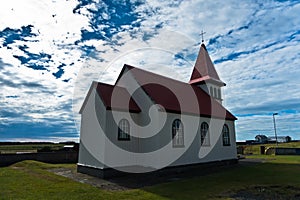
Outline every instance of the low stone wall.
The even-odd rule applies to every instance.
[[[300,155],[300,148],[291,148],[275,147],[271,147],[267,149],[265,154],[268,155],[273,155],[271,154],[280,155]]]
[[[26,160],[34,160],[42,162],[57,164],[60,163],[77,163],[78,161],[78,152],[72,151],[64,152],[50,152],[34,153],[14,154],[0,154],[0,166],[7,166],[15,163],[18,162]]]
[[[275,148],[275,155],[300,155],[300,148]]]

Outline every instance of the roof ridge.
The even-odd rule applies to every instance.
[[[166,76],[158,74],[155,73],[141,68],[136,67],[126,64],[124,64],[123,69],[126,65],[127,68],[127,66],[131,68],[139,70],[143,72],[145,72],[153,75],[162,77],[173,81],[182,83],[189,84],[186,82],[180,81]]]
[[[104,85],[113,87],[117,87],[122,89],[126,89],[126,88],[121,86],[108,84],[109,83],[99,82],[97,80],[97,83],[96,81],[97,85]]]
[[[96,83],[99,84],[104,85],[113,86],[115,86],[107,83],[97,81]]]

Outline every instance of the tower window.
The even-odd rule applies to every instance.
[[[210,95],[213,96],[213,89],[214,88],[210,87]]]
[[[218,89],[218,98],[221,99],[221,89]]]
[[[214,88],[214,97],[217,98],[217,90],[218,89]]]

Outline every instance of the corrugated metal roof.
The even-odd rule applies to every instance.
[[[128,65],[124,65],[120,75],[116,83],[117,84],[120,79],[125,73],[130,72],[133,76],[133,77],[150,98],[156,104],[160,104],[167,112],[191,114],[200,115],[208,117],[225,118],[229,120],[236,120],[236,118],[219,103],[200,88],[194,85],[192,85],[166,77],[147,71]]]
[[[100,83],[97,84],[96,90],[98,94],[102,100],[107,110],[108,109],[114,109],[119,110],[133,112],[137,112],[135,113],[141,112],[141,110],[134,100],[132,99],[130,95],[125,88],[120,87],[107,84],[98,82]],[[113,95],[113,100],[112,98]],[[128,102],[129,99],[129,104]]]

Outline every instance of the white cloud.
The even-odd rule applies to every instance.
[[[21,90],[8,85],[2,86],[0,90],[2,105],[22,115],[19,120],[35,120],[48,121],[52,118],[64,120],[68,123],[73,118],[72,113],[66,112],[65,105],[69,103],[74,95],[74,110],[76,114],[92,81],[97,80],[113,83],[125,62],[129,64],[182,80],[188,81],[199,47],[201,29],[205,31],[205,39],[209,53],[212,59],[218,61],[215,66],[221,78],[228,85],[224,88],[225,104],[234,114],[241,116],[237,122],[237,131],[238,139],[252,139],[257,132],[271,132],[272,126],[265,121],[273,110],[280,113],[280,121],[283,130],[291,130],[295,136],[300,133],[300,128],[294,128],[293,123],[297,122],[293,117],[298,117],[300,95],[298,78],[300,74],[299,63],[299,55],[300,19],[298,15],[300,8],[300,3],[267,1],[259,3],[232,0],[228,1],[182,1],[181,3],[152,0],[135,8],[134,12],[140,17],[134,22],[141,22],[141,27],[134,27],[130,24],[122,25],[123,31],[119,31],[108,40],[95,39],[87,40],[76,46],[74,42],[81,38],[81,29],[92,31],[89,21],[93,15],[86,9],[81,9],[81,15],[72,12],[78,2],[74,0],[68,1],[43,1],[29,0],[23,1],[11,0],[3,5],[0,16],[0,31],[7,27],[18,29],[22,26],[33,24],[33,32],[39,35],[33,38],[38,41],[19,41],[10,45],[11,49],[0,48],[1,59],[13,66],[5,66],[5,70],[1,70],[0,77],[19,86]],[[37,54],[43,52],[52,56],[47,71],[39,71],[30,69],[22,64],[11,55],[26,56],[17,46],[27,44],[28,52]],[[97,50],[95,58],[82,58],[82,45],[94,46]],[[51,74],[58,71],[58,66],[62,63],[66,64],[61,78],[57,79]],[[104,29],[110,26],[99,21],[98,28],[100,33],[104,34]],[[28,87],[21,87],[25,83],[38,83],[44,88]],[[185,51],[183,60],[175,60],[173,55]],[[110,19],[111,15],[106,8],[100,17]],[[97,10],[96,4],[91,3],[88,7],[93,10]],[[4,97],[12,94],[20,97],[5,99]],[[12,120],[5,116],[1,116],[4,121]],[[284,110],[294,110],[295,114],[291,114]],[[119,45],[114,45],[111,41],[117,41]],[[75,114],[75,119],[79,120],[79,115]],[[149,40],[142,40],[147,36]],[[179,75],[172,75],[172,71]],[[183,63],[184,67],[178,67]],[[105,71],[105,76],[101,75]]]

